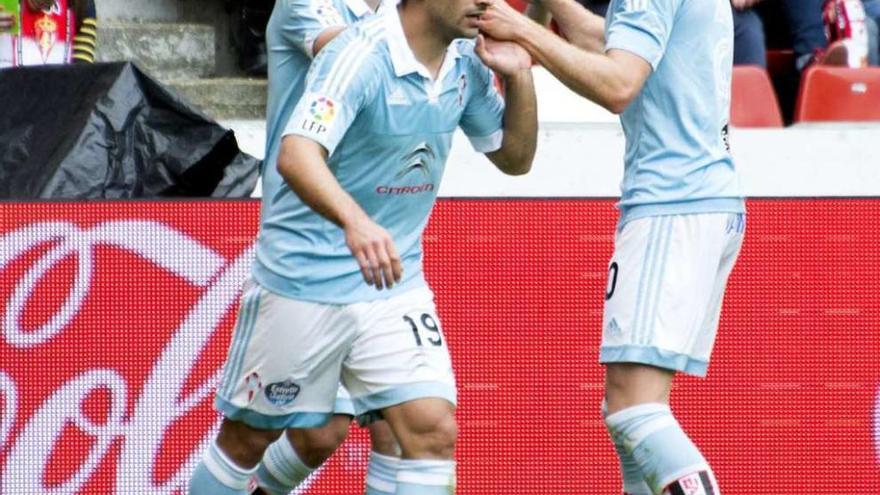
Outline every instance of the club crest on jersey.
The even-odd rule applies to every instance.
[[[289,379],[282,382],[273,383],[265,387],[265,395],[268,401],[277,406],[285,406],[293,402],[299,394],[301,387]]]
[[[458,103],[459,107],[464,106],[464,102],[465,92],[467,88],[467,78],[465,74],[462,74],[458,81]]]
[[[314,7],[315,13],[323,23],[328,26],[344,25],[345,23],[341,15],[334,5],[331,0],[319,0]]]

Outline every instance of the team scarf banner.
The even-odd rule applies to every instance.
[[[69,8],[68,0],[56,0],[53,6],[46,10],[35,11],[23,6],[19,0],[0,0],[0,8],[17,16],[12,32],[0,34],[0,68],[11,67],[69,63],[71,59],[75,25],[73,10]]]
[[[242,282],[248,277],[260,208],[255,201],[2,203],[0,215],[0,494],[182,494],[195,464],[220,424],[211,402],[230,340]],[[750,201],[744,248],[730,281],[708,379],[678,378],[673,391],[672,409],[714,467],[725,495],[875,494],[880,483],[880,279],[880,199],[779,199]],[[600,415],[604,370],[597,364],[603,301],[617,215],[611,200],[440,199],[424,238],[426,275],[434,290],[455,366],[459,389],[458,494],[620,494],[618,464]],[[348,440],[299,493],[345,495],[362,493],[369,446],[366,432],[354,426]]]

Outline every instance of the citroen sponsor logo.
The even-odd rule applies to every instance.
[[[409,153],[404,158],[404,165],[395,176],[394,181],[399,180],[413,172],[420,172],[425,179],[430,179],[431,175],[431,163],[435,160],[436,156],[429,144],[425,142],[421,142]]]
[[[403,157],[403,164],[394,177],[394,181],[397,182],[414,175],[420,178],[423,182],[418,184],[408,185],[381,185],[376,188],[376,193],[384,195],[403,195],[416,194],[434,191],[435,185],[432,180],[432,165],[436,159],[436,154],[428,143],[423,141]]]

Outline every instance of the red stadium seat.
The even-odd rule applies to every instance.
[[[733,67],[731,106],[731,124],[735,127],[782,127],[783,121],[777,97],[767,71],[763,67],[743,65]]]
[[[808,69],[803,76],[798,97],[794,122],[837,121],[880,121],[880,68],[847,68],[823,66],[815,66]]]

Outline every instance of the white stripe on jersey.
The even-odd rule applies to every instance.
[[[626,9],[630,11],[638,11],[647,10],[647,6],[648,0],[625,0],[626,4]]]
[[[342,96],[362,64],[368,57],[379,38],[379,34],[383,31],[383,25],[375,20],[364,24],[364,32],[359,36],[351,41],[340,53],[324,82],[321,93],[327,95]]]

